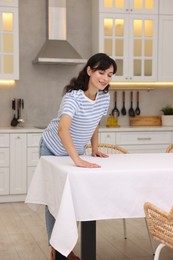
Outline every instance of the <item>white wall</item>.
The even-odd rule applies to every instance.
[[[8,87],[0,86],[0,127],[9,126],[13,115],[11,108],[11,99],[16,98],[24,98],[25,106],[23,117],[26,125],[34,126],[43,125],[47,125],[51,118],[56,116],[61,98],[63,88],[73,76],[76,76],[81,68],[81,65],[38,65],[32,64],[32,62],[44,43],[46,38],[46,0],[19,0],[19,18],[20,58],[20,78],[15,87]],[[68,39],[72,44],[84,58],[88,58],[91,54],[91,49],[90,34],[91,28],[90,1],[82,0],[71,0],[67,2],[67,12],[68,18],[67,25]]]

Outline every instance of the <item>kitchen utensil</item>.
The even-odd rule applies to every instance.
[[[23,125],[24,121],[24,119],[23,121],[21,114],[22,116],[22,109],[24,109],[24,100],[22,99],[18,99],[18,103],[17,101],[18,105],[17,103],[18,109],[18,122],[20,125],[21,127]]]
[[[136,115],[140,115],[139,101],[139,91],[137,91],[137,97],[136,95],[137,99],[137,106],[135,112]]]
[[[13,99],[12,102],[12,110],[14,111],[14,115],[12,120],[11,121],[11,126],[17,126],[18,122],[18,121],[16,117],[16,106],[15,99]]]
[[[119,117],[120,113],[117,107],[117,93],[115,90],[114,96],[114,100],[115,104],[113,109],[112,112],[112,116],[116,115],[116,113],[117,113]]]
[[[125,101],[125,92],[124,90],[122,94],[123,106],[121,110],[122,115],[126,115]]]
[[[131,106],[129,110],[129,116],[134,117],[135,116],[135,112],[133,108],[133,93],[131,90],[130,94],[130,98]]]
[[[21,118],[20,117],[20,99],[16,99],[16,103],[17,115],[17,119]]]

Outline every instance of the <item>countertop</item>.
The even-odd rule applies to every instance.
[[[112,127],[100,126],[99,128],[99,132],[124,132],[128,131],[131,132],[138,131],[136,132],[147,131],[171,131],[173,130],[173,126],[169,127],[159,126],[140,126],[136,127],[132,126],[128,126]]]
[[[31,127],[27,126],[29,127],[14,127],[8,126],[10,127],[6,126],[8,127],[0,127],[0,133],[42,133],[44,129],[43,128]]]
[[[136,132],[157,131],[173,131],[173,126],[169,127],[157,126],[149,126],[135,127],[129,126],[111,127],[101,126],[103,125],[99,126],[99,132],[131,132],[138,131]],[[0,127],[0,133],[41,133],[44,131],[44,127],[34,127],[30,126],[22,127],[14,127],[8,126],[10,127]]]

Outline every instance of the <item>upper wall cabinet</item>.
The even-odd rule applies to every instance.
[[[100,2],[100,6],[99,10],[100,12],[104,12],[129,13],[138,13],[145,14],[143,13],[150,14],[148,13],[157,14],[158,12],[158,0],[101,0]]]
[[[149,0],[124,1],[120,0],[105,0],[99,1],[93,0],[93,22],[94,26],[93,33],[93,52],[104,52],[116,60],[118,67],[117,73],[113,80],[114,81],[155,81],[157,78],[157,54],[158,32],[158,14],[154,14],[158,11],[158,2]]]
[[[14,7],[18,7],[18,0],[0,0],[0,6],[7,7],[7,6]]]
[[[173,43],[173,36],[172,32],[173,24],[173,1],[171,0],[160,0],[159,7],[159,38],[158,57],[159,57],[158,62],[158,80],[161,81],[173,81],[173,68],[172,64],[173,58],[173,47],[172,49]]]
[[[19,46],[18,17],[18,7],[16,6],[17,2],[17,0],[10,1],[10,0],[3,1],[1,0],[0,3],[0,79],[11,79],[15,80],[19,79]],[[7,7],[4,6],[6,3]]]
[[[173,1],[171,0],[160,0],[159,5],[159,14],[162,15],[173,15]]]
[[[158,66],[158,80],[161,81],[169,81],[167,82],[173,81],[173,68],[172,64],[173,60],[173,34],[171,33],[173,26],[173,15],[160,15],[159,20],[159,50],[158,55],[159,59]]]

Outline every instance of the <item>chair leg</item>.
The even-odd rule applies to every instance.
[[[145,217],[145,221],[147,229],[149,239],[152,251],[152,254],[155,255],[155,247],[153,243],[153,240],[149,231],[146,219]],[[124,235],[124,239],[127,239],[127,234],[126,223],[126,219],[123,219],[123,223]]]
[[[159,244],[155,252],[155,255],[154,260],[159,260],[160,253],[162,249],[162,248],[166,245],[162,243],[160,244]]]
[[[149,231],[146,219],[145,217],[145,221],[147,229],[149,239],[152,251],[152,254],[155,255],[155,247],[153,243],[153,240]]]
[[[127,235],[126,226],[126,219],[123,219],[123,223],[124,235],[124,239],[127,239]]]

